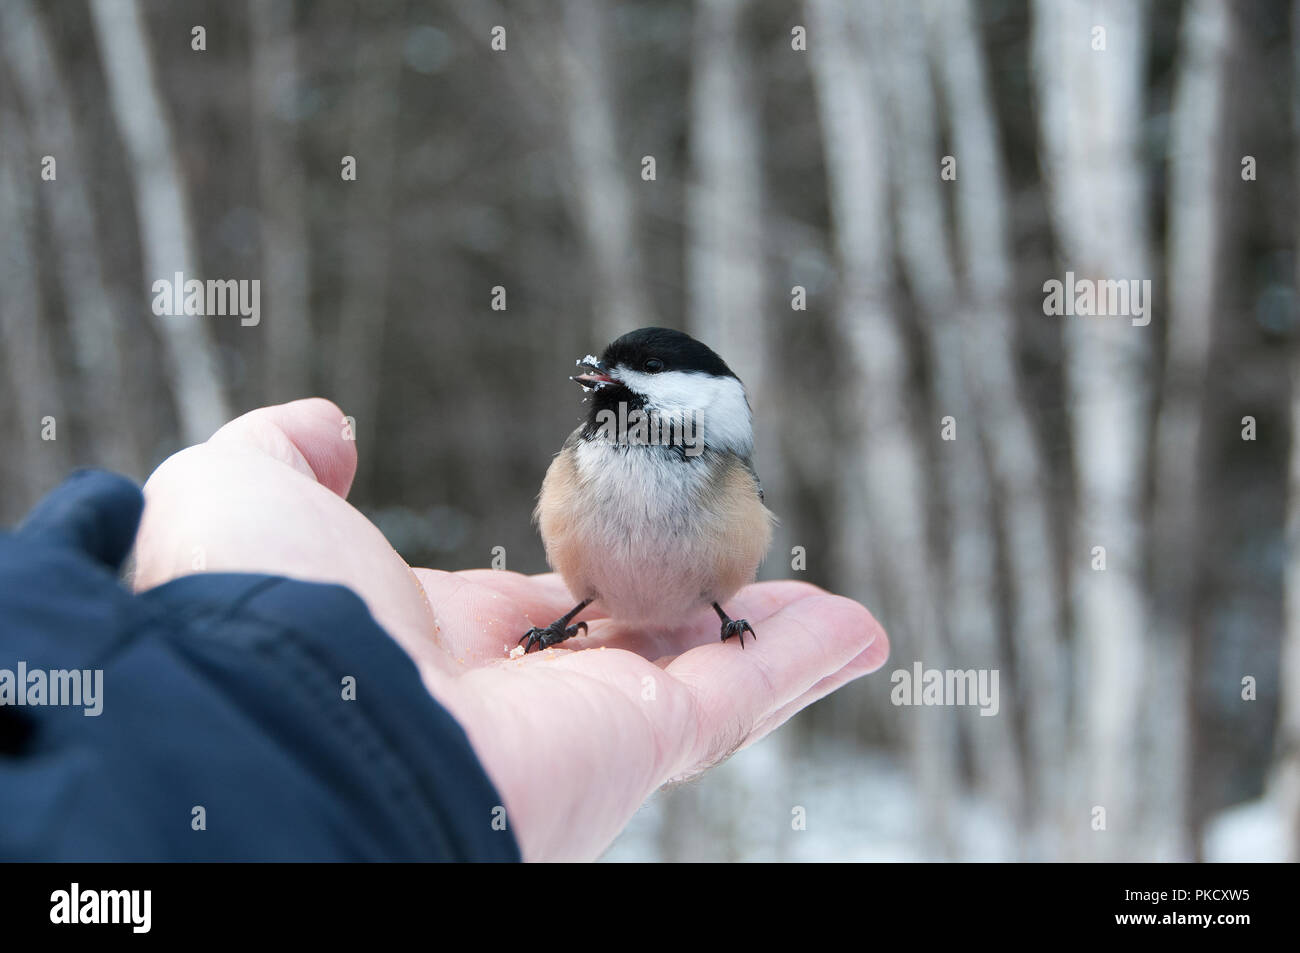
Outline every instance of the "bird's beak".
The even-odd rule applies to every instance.
[[[597,388],[602,385],[616,384],[615,379],[609,374],[609,370],[604,363],[592,357],[588,357],[577,362],[578,366],[584,368],[584,373],[569,378],[587,389]]]

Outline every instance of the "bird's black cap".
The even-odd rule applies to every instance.
[[[644,370],[646,362],[653,359],[663,362],[661,370],[674,371],[701,372],[716,376],[737,377],[719,355],[706,345],[678,330],[655,327],[648,327],[635,330],[621,336],[609,345],[602,356],[602,362],[607,368],[619,365],[638,371]]]

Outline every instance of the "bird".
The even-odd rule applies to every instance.
[[[715,351],[682,331],[648,326],[625,334],[610,343],[599,358],[590,354],[576,362],[583,372],[569,378],[581,385],[591,401],[586,418],[568,437],[546,472],[534,514],[551,568],[561,576],[577,605],[547,627],[532,627],[520,638],[525,654],[535,647],[540,651],[588,630],[587,622],[573,620],[594,603],[611,619],[647,628],[675,628],[690,614],[710,606],[719,618],[721,642],[736,636],[743,650],[745,634],[758,638],[749,620],[729,618],[722,605],[752,580],[771,543],[775,518],[765,503],[764,491],[752,461],[754,446],[752,412],[743,383]]]

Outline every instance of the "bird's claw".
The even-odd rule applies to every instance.
[[[534,627],[530,629],[522,636],[517,644],[522,644],[527,640],[525,655],[536,645],[540,646],[539,650],[557,644],[582,632],[587,631],[588,627],[587,622],[578,622],[564,629],[562,621],[558,620],[545,628]]]
[[[744,633],[749,632],[756,641],[756,633],[751,624],[745,619],[728,620],[721,624],[721,641],[725,641],[733,636],[739,637],[741,647],[744,648]]]

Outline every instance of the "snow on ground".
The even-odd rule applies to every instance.
[[[1212,862],[1286,862],[1284,818],[1277,804],[1268,798],[1236,805],[1219,813],[1207,824],[1203,845],[1205,860]]]
[[[918,799],[904,765],[894,757],[845,745],[797,746],[781,731],[692,782],[655,793],[602,859],[611,862],[677,860],[710,861],[921,861],[942,859],[927,846],[918,811]],[[1012,859],[1013,833],[995,812],[971,799],[959,799],[951,805],[959,859],[998,861]],[[799,807],[806,822],[803,830],[793,829]]]
[[[929,861],[944,860],[926,841],[917,794],[904,762],[890,754],[867,751],[846,744],[798,746],[794,733],[779,732],[694,781],[655,793],[601,860],[612,862],[661,861]],[[1207,827],[1203,846],[1205,859],[1212,862],[1284,862],[1283,817],[1275,802],[1265,799],[1234,806],[1218,814]],[[957,844],[955,859],[971,861],[1015,861],[1017,832],[989,804],[957,795],[950,807]],[[806,824],[801,831],[791,825],[801,807]]]

